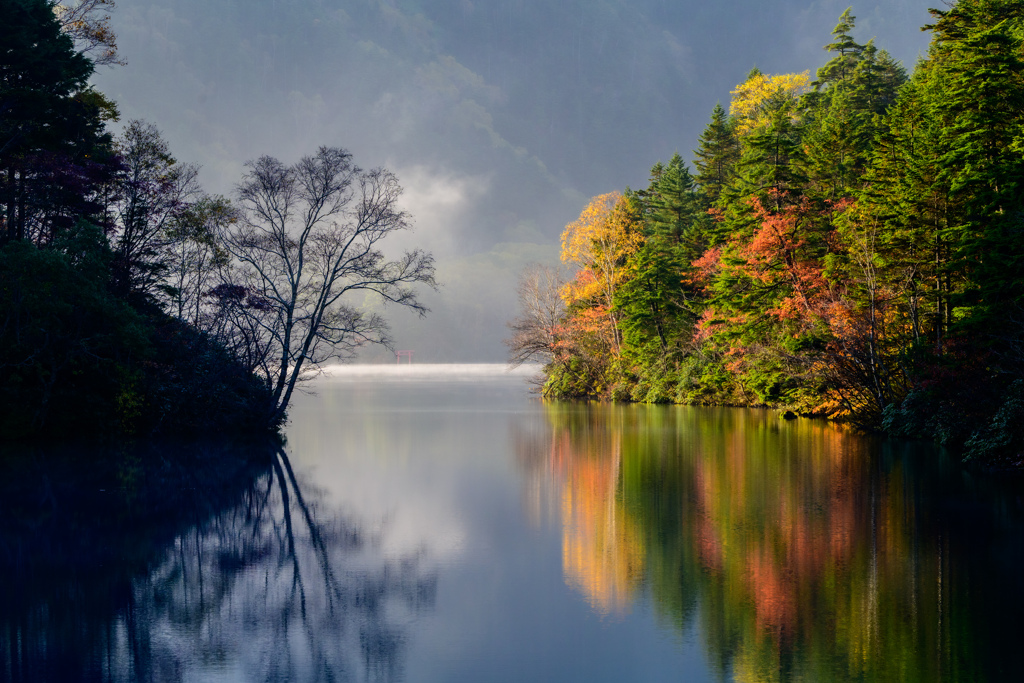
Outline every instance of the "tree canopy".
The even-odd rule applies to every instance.
[[[615,252],[613,297],[572,296],[562,325],[568,329],[602,319],[616,344],[580,345],[548,364],[549,386],[553,392],[634,400],[774,406],[851,421],[866,427],[972,445],[973,452],[1010,454],[1024,450],[1024,434],[1007,434],[1002,426],[1013,411],[1011,384],[1024,380],[1024,193],[1024,2],[1020,0],[961,0],[947,9],[933,11],[931,50],[910,74],[874,41],[859,42],[852,10],[844,11],[825,48],[828,58],[816,74],[765,74],[756,68],[732,90],[730,107],[716,105],[695,153],[695,176],[678,155],[652,169],[649,187],[625,193],[617,206],[637,224],[635,247]],[[563,249],[563,260],[579,268],[573,292],[610,291],[601,278],[608,270],[593,255],[609,253],[602,235],[581,230],[579,221],[567,227],[573,249]],[[608,212],[613,195],[601,195],[590,204]]]
[[[389,343],[384,317],[359,308],[366,294],[425,313],[412,285],[434,285],[432,256],[416,249],[395,260],[383,257],[380,242],[410,224],[396,203],[401,191],[395,175],[383,169],[360,171],[345,150],[325,147],[289,167],[268,157],[250,163],[235,202],[203,192],[195,165],[177,162],[156,124],[129,120],[115,139],[106,127],[119,116],[115,105],[88,84],[96,64],[120,64],[109,22],[112,0],[0,0],[0,374],[0,438],[226,431],[247,432],[271,430],[282,424],[293,389],[303,373],[330,357],[348,358],[360,343]],[[344,297],[359,292],[358,302]]]

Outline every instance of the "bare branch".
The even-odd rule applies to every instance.
[[[54,5],[54,11],[63,31],[73,39],[80,53],[88,55],[96,65],[123,65],[127,63],[117,55],[116,37],[110,25],[110,14],[115,8],[114,0],[69,0]]]
[[[266,155],[246,165],[247,172],[237,190],[238,222],[224,225],[218,237],[233,261],[224,271],[224,284],[219,288],[217,329],[268,383],[274,396],[267,415],[271,421],[282,419],[297,382],[330,359],[350,360],[364,344],[391,344],[387,323],[381,316],[360,311],[346,301],[353,292],[372,292],[385,301],[425,314],[427,310],[417,298],[416,286],[436,287],[433,256],[415,249],[392,261],[385,258],[379,244],[395,232],[410,228],[410,216],[397,205],[402,192],[395,175],[383,168],[364,172],[352,163],[351,153],[339,148],[324,147],[290,167]]]
[[[555,268],[539,265],[526,267],[520,277],[517,289],[519,302],[519,315],[508,325],[513,334],[504,341],[509,350],[509,361],[514,367],[530,361],[550,362],[556,356],[562,339],[561,328],[565,314],[565,307],[561,294],[566,282]]]

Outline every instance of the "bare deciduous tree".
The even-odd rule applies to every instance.
[[[207,330],[212,323],[207,311],[210,298],[219,301],[222,297],[212,293],[218,284],[221,271],[227,264],[227,254],[217,241],[224,228],[235,220],[235,210],[223,197],[204,196],[184,206],[176,213],[165,234],[163,283],[159,286],[167,298],[168,309],[171,314],[197,328]]]
[[[526,268],[520,276],[518,285],[519,315],[508,324],[513,335],[504,341],[510,352],[510,364],[517,366],[532,360],[537,360],[547,363],[556,357],[561,339],[560,329],[565,313],[565,307],[561,294],[565,281],[555,268],[539,265],[533,265]]]
[[[116,37],[110,25],[110,14],[115,8],[114,0],[69,0],[54,5],[54,11],[63,31],[75,41],[76,48],[82,53],[88,55],[96,65],[122,65],[126,63],[117,55]]]
[[[117,195],[112,205],[117,231],[113,238],[115,287],[123,295],[155,296],[167,265],[168,231],[172,229],[181,211],[203,196],[198,181],[199,166],[192,164],[178,164],[170,154],[168,145],[154,124],[134,119],[129,123],[116,146],[123,165],[123,172],[116,187]]]
[[[410,216],[398,207],[401,190],[395,175],[384,169],[364,171],[353,164],[351,154],[344,149],[324,147],[290,167],[267,155],[247,164],[247,172],[237,190],[238,222],[225,231],[222,242],[234,261],[225,289],[235,294],[234,314],[241,317],[240,327],[260,349],[251,356],[259,361],[255,370],[264,376],[273,395],[267,418],[274,422],[282,419],[296,385],[310,366],[316,368],[329,359],[349,360],[360,346],[369,343],[390,344],[386,321],[377,314],[363,312],[348,300],[351,294],[376,293],[384,302],[397,304],[425,314],[427,309],[420,303],[412,286],[419,284],[436,287],[433,256],[420,250],[409,251],[395,261],[386,259],[380,243],[394,233],[410,228]]]

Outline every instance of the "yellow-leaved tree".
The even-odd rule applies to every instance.
[[[579,267],[575,278],[566,285],[562,296],[570,308],[589,309],[590,316],[584,315],[580,319],[607,320],[612,344],[617,355],[620,350],[621,338],[613,306],[616,290],[626,276],[628,259],[642,246],[644,240],[641,223],[632,216],[626,199],[618,191],[594,197],[581,213],[578,219],[566,226],[561,239],[561,261]]]
[[[736,132],[741,136],[769,122],[772,113],[781,107],[792,103],[810,90],[810,81],[809,72],[773,75],[764,74],[755,69],[745,82],[741,83],[731,92],[732,98],[730,113],[736,121]]]

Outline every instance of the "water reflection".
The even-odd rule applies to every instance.
[[[517,453],[531,479],[530,489],[545,492],[563,530],[564,579],[601,614],[621,614],[644,595],[666,624],[682,633],[697,625],[709,659],[721,677],[744,681],[821,680],[1024,680],[1017,619],[1024,602],[1019,578],[1022,559],[1021,502],[1013,491],[1000,491],[993,480],[957,470],[932,449],[882,442],[815,422],[781,423],[767,412],[631,406],[551,405],[547,407],[547,429],[516,432]]]
[[[320,395],[298,405],[287,454],[274,444],[212,445],[0,457],[0,681],[519,680],[539,681],[750,680],[763,681],[1024,680],[1021,635],[1024,512],[1019,490],[946,464],[934,450],[874,441],[813,422],[784,423],[755,411],[636,406],[543,405],[527,399],[524,387],[504,378],[499,382],[323,382]]]
[[[208,677],[244,681],[392,680],[401,676],[406,627],[413,616],[434,604],[436,579],[417,555],[385,559],[379,551],[379,541],[359,522],[324,507],[314,487],[297,477],[285,452],[270,443],[243,448],[205,445],[168,449],[153,446],[120,452],[6,456],[2,481],[3,528],[0,532],[0,564],[4,577],[0,615],[0,678],[15,681],[175,681]]]

